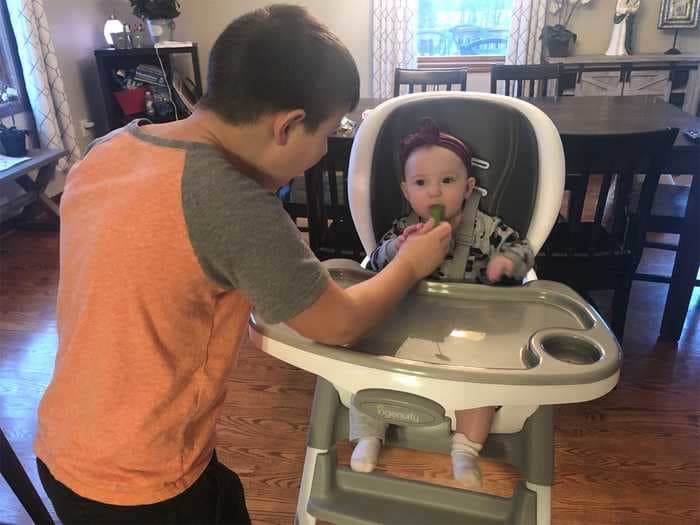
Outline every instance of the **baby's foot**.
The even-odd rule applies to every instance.
[[[367,473],[372,472],[376,466],[377,461],[382,442],[379,438],[363,438],[358,441],[353,451],[351,459],[351,467],[353,471]]]
[[[480,488],[482,484],[482,478],[480,469],[477,460],[482,445],[471,441],[464,434],[458,433],[454,433],[452,441],[452,447],[451,454],[454,478],[464,486],[471,489]]]

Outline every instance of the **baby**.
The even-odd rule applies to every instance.
[[[401,189],[412,210],[409,215],[395,221],[391,230],[384,235],[369,259],[369,268],[378,272],[394,258],[407,238],[421,229],[422,225],[437,213],[441,219],[450,222],[454,232],[448,255],[433,277],[440,279],[485,283],[497,282],[504,277],[521,280],[533,265],[534,255],[526,240],[520,239],[519,234],[501,221],[478,210],[479,190],[475,190],[476,180],[471,174],[472,154],[469,147],[455,137],[441,132],[433,120],[424,117],[417,132],[406,137],[401,143],[402,180]],[[466,487],[475,488],[481,486],[481,473],[476,460],[489,432],[495,410],[493,406],[456,411],[456,431],[453,436],[451,454],[454,478]],[[375,467],[381,445],[384,440],[387,424],[364,414],[351,405],[350,410],[350,439],[357,443],[351,457],[351,469],[361,472],[371,472]]]

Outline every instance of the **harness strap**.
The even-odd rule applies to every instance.
[[[462,214],[462,220],[458,228],[454,253],[447,272],[447,277],[451,280],[463,280],[470,251],[470,247],[474,245],[474,229],[481,193],[475,190],[466,201],[464,207]]]

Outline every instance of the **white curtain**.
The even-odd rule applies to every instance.
[[[540,63],[542,42],[540,36],[544,27],[547,8],[547,0],[513,0],[512,7],[512,19],[506,58],[506,64],[533,64]]]
[[[42,0],[7,0],[12,28],[17,42],[22,71],[38,135],[40,147],[66,149],[69,154],[59,162],[58,171],[65,173],[79,157],[80,153],[60,71]]]
[[[416,62],[417,0],[373,0],[372,15],[372,96],[378,98],[389,98],[393,95],[394,70],[398,67],[415,68]]]

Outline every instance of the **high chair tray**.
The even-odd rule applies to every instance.
[[[522,286],[502,287],[462,283],[423,281],[408,294],[392,315],[377,328],[355,343],[341,347],[323,345],[302,337],[284,324],[268,325],[254,313],[251,317],[251,333],[255,339],[279,343],[275,353],[277,357],[325,377],[313,364],[315,355],[331,358],[338,366],[353,365],[395,373],[453,381],[514,385],[570,385],[597,382],[618,377],[622,352],[617,341],[597,312],[570,288],[555,282],[535,280]],[[324,263],[331,277],[342,286],[346,287],[371,277],[373,273],[362,269],[355,261],[331,260]],[[303,357],[292,358],[296,351],[309,357],[304,364]]]

